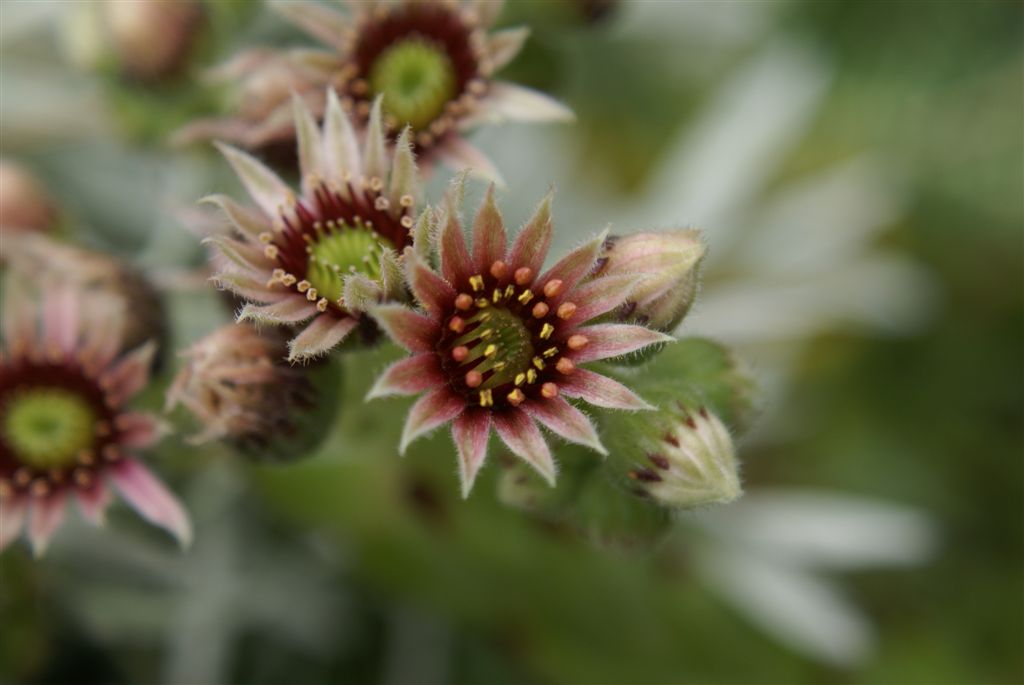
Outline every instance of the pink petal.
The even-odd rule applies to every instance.
[[[270,223],[264,215],[255,210],[244,207],[228,196],[217,194],[199,199],[199,204],[209,204],[218,207],[240,233],[253,239],[257,239],[260,234],[271,229]]]
[[[426,265],[416,251],[411,248],[406,248],[405,253],[407,278],[410,286],[417,300],[429,313],[438,318],[443,315],[454,300],[457,294],[452,285]]]
[[[413,395],[445,385],[446,379],[441,372],[437,356],[434,352],[425,352],[396,362],[387,368],[380,376],[367,396],[366,400],[392,395]]]
[[[461,136],[450,136],[436,150],[436,154],[441,161],[455,171],[470,170],[479,176],[498,184],[504,186],[504,180],[500,172],[487,156]]]
[[[342,341],[357,325],[357,319],[347,316],[343,318],[338,318],[330,314],[324,313],[319,315],[297,336],[289,342],[289,361],[305,361],[324,354],[332,349]]]
[[[579,410],[571,405],[561,397],[556,397],[552,399],[544,399],[524,404],[521,408],[534,419],[560,436],[572,442],[589,447],[603,455],[607,455],[607,451],[602,444],[591,421]]]
[[[504,258],[507,247],[507,240],[503,220],[495,201],[494,192],[494,184],[490,184],[483,201],[474,219],[473,232],[473,260],[476,273],[485,273],[493,263]]]
[[[493,414],[493,421],[498,434],[511,451],[532,466],[549,484],[554,485],[557,470],[549,449],[537,426],[525,412],[517,409]]]
[[[574,354],[573,360],[579,363],[617,357],[639,350],[654,344],[675,341],[671,336],[640,326],[625,324],[599,324],[578,329],[578,333],[584,335],[589,341],[586,347]]]
[[[615,409],[636,410],[649,410],[654,408],[622,384],[612,379],[585,369],[577,368],[571,375],[560,381],[559,386],[561,391],[568,396],[582,399],[596,406]]]
[[[114,366],[102,374],[99,380],[102,387],[107,391],[109,399],[116,405],[122,404],[132,397],[144,387],[148,380],[153,357],[156,351],[156,344],[152,340],[138,347],[117,361]]]
[[[231,146],[218,142],[214,143],[234,169],[250,195],[261,209],[270,217],[280,216],[282,208],[294,203],[294,194],[274,172],[249,154]]]
[[[392,304],[386,304],[374,307],[370,314],[393,341],[411,352],[422,352],[433,351],[435,343],[440,334],[439,327],[433,320],[402,305]]]
[[[115,424],[120,433],[119,443],[126,447],[138,449],[147,448],[158,442],[166,431],[166,427],[155,416],[142,412],[126,412],[116,417]]]
[[[552,238],[551,206],[554,192],[550,191],[541,202],[532,217],[520,231],[509,253],[507,261],[510,269],[517,269],[524,266],[530,268],[534,273],[538,273],[545,260]]]
[[[310,302],[305,296],[293,295],[287,299],[268,305],[246,304],[238,314],[237,319],[239,323],[249,321],[259,324],[296,324],[308,320],[319,313],[314,303]]]
[[[37,323],[36,312],[31,299],[20,279],[10,278],[6,287],[2,303],[3,333],[8,344],[8,350],[24,350],[33,347],[37,338]]]
[[[24,498],[4,497],[0,499],[0,553],[18,538],[21,532],[27,510],[27,503]]]
[[[478,473],[486,458],[486,451],[490,430],[490,413],[480,409],[469,409],[455,419],[453,423],[452,433],[458,452],[458,463],[462,494],[463,498],[468,498]]]
[[[188,516],[175,496],[141,463],[135,459],[124,459],[115,465],[111,471],[112,479],[125,500],[146,520],[171,532],[183,547],[189,546],[192,538],[191,525]]]
[[[550,280],[557,279],[563,282],[563,293],[569,293],[581,279],[595,268],[598,256],[607,236],[606,230],[569,253],[537,280],[538,284],[542,285]],[[575,296],[570,298],[575,302]]]
[[[56,492],[48,496],[32,499],[31,515],[28,527],[29,537],[34,556],[38,558],[44,554],[54,533],[60,526],[63,521],[65,510],[65,496],[63,492]]]
[[[474,272],[459,219],[453,202],[449,200],[444,216],[439,238],[439,251],[442,274],[447,281],[457,287],[464,284]]]
[[[635,274],[624,274],[597,278],[586,283],[573,291],[571,300],[577,305],[575,320],[581,322],[585,322],[608,312],[620,306],[628,299],[635,285],[642,277]]]
[[[55,345],[60,349],[66,352],[74,351],[78,337],[78,301],[73,289],[66,286],[59,286],[47,290],[44,297],[43,310],[44,342],[49,345]]]
[[[110,491],[102,481],[97,481],[89,489],[75,489],[76,499],[83,515],[92,525],[100,526],[104,525],[106,510],[111,500]]]
[[[400,454],[404,454],[409,444],[419,437],[457,417],[465,408],[465,399],[454,393],[447,387],[441,387],[421,397],[412,407],[407,418],[404,426],[399,449]]]

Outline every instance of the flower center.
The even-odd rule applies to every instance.
[[[438,45],[415,36],[399,42],[382,52],[374,62],[369,74],[369,85],[374,94],[384,94],[384,109],[402,124],[408,123],[415,130],[424,129],[442,114],[446,104],[456,95],[456,73],[446,52]]]
[[[463,368],[479,374],[480,382],[476,387],[481,391],[492,389],[514,381],[517,375],[526,371],[534,354],[531,334],[518,316],[502,307],[490,307],[478,311],[466,321],[464,333],[453,341],[453,347],[466,347],[467,353],[462,362]]]
[[[14,395],[3,410],[3,438],[13,449],[19,460],[27,465],[40,470],[62,467],[74,463],[79,452],[90,448],[94,442],[96,417],[89,403],[75,393],[57,388],[34,388]]]
[[[308,258],[306,272],[306,278],[319,295],[337,303],[342,297],[344,276],[351,273],[361,273],[373,279],[380,278],[380,257],[383,249],[382,238],[358,222],[353,226],[329,222],[327,227],[307,248]]]

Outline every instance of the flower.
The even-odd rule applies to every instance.
[[[337,90],[342,106],[365,125],[376,97],[384,97],[384,122],[390,134],[396,135],[407,125],[413,129],[412,141],[418,154],[432,163],[436,158],[458,168],[470,167],[498,179],[497,171],[480,152],[465,141],[461,134],[485,121],[516,120],[540,121],[572,119],[572,111],[541,93],[493,78],[494,73],[513,59],[529,34],[525,27],[487,33],[504,4],[498,0],[451,2],[440,0],[392,2],[370,0],[353,4],[347,16],[311,2],[280,2],[272,5],[285,17],[329,47],[330,51],[275,53],[264,50],[242,53],[215,72],[215,79],[244,79],[242,99],[245,110],[232,119],[196,122],[177,135],[182,142],[201,137],[227,137],[248,147],[260,147],[293,136],[285,107],[288,90],[299,92],[319,114],[325,104],[320,96],[325,85]]]
[[[359,324],[360,312],[368,302],[405,297],[397,251],[411,242],[416,188],[416,168],[406,131],[399,138],[391,161],[386,157],[379,99],[374,107],[364,148],[360,152],[351,123],[331,90],[322,134],[307,107],[297,96],[293,101],[302,176],[302,197],[298,198],[275,173],[247,153],[226,145],[217,144],[257,204],[258,211],[243,207],[224,195],[213,195],[202,200],[220,207],[240,234],[240,240],[225,235],[208,238],[220,254],[215,258],[216,283],[250,302],[239,312],[238,321],[286,325],[310,322],[288,345],[290,360],[306,360],[324,354],[337,345]]]
[[[321,438],[324,431],[310,428],[303,419],[321,415],[317,410],[324,405],[333,406],[312,382],[309,368],[284,364],[285,338],[276,330],[258,331],[249,324],[231,324],[222,327],[191,346],[184,354],[187,360],[167,393],[167,411],[182,403],[200,421],[204,428],[189,440],[197,445],[212,440],[227,440],[248,455],[293,458],[308,450],[298,447]]]
[[[586,326],[587,322],[623,304],[636,277],[631,274],[584,280],[594,267],[605,236],[600,235],[574,250],[547,271],[541,271],[552,237],[550,193],[507,249],[504,223],[494,201],[492,186],[474,220],[472,253],[467,247],[455,206],[458,190],[450,194],[439,220],[440,275],[426,265],[418,250],[406,249],[407,279],[422,312],[397,304],[380,305],[370,312],[391,338],[414,354],[385,370],[368,396],[425,393],[410,410],[402,435],[400,452],[418,437],[450,421],[458,453],[463,496],[467,497],[484,459],[491,425],[513,453],[527,462],[553,485],[557,468],[535,421],[568,440],[605,452],[590,420],[564,397],[578,398],[600,407],[635,410],[651,407],[621,383],[579,365],[589,362],[618,357],[672,338],[641,326],[613,323]]]
[[[41,555],[64,518],[66,500],[73,495],[86,519],[99,526],[111,499],[107,479],[142,517],[172,532],[183,546],[192,538],[189,519],[177,500],[134,454],[158,441],[162,429],[153,415],[129,410],[126,402],[146,385],[154,345],[143,345],[121,356],[116,326],[108,325],[111,314],[102,299],[80,300],[71,288],[48,289],[43,301],[40,331],[29,301],[9,287],[4,309],[5,346],[0,361],[0,551],[16,539],[25,524],[35,555]]]

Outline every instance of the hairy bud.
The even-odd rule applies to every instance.
[[[658,233],[649,232],[610,238],[606,241],[597,271],[598,276],[633,274],[644,277],[634,288],[627,302],[618,310],[617,315],[622,321],[639,322],[658,330],[669,332],[676,328],[690,308],[696,295],[699,278],[699,267],[706,250],[698,230],[687,229]]]
[[[202,22],[203,12],[200,3],[189,0],[106,0],[102,6],[102,20],[122,70],[129,75],[142,80],[155,80],[171,74],[179,69],[187,58]]]

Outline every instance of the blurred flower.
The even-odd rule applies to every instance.
[[[398,139],[392,160],[386,157],[379,98],[373,109],[365,145],[361,152],[348,116],[343,112],[334,92],[330,90],[322,135],[305,103],[297,97],[293,100],[303,189],[300,199],[270,169],[246,153],[225,145],[217,144],[258,205],[258,211],[242,207],[226,196],[216,195],[203,199],[221,208],[239,232],[241,241],[224,235],[207,238],[219,251],[215,261],[217,283],[250,302],[240,312],[237,320],[283,325],[310,322],[289,344],[289,360],[306,360],[322,355],[341,343],[359,323],[359,315],[366,305],[382,299],[404,299],[405,293],[397,252],[411,241],[416,188],[416,168],[406,131]]]
[[[148,343],[119,358],[119,327],[109,325],[111,314],[102,298],[81,301],[70,287],[47,290],[42,306],[40,331],[30,302],[13,282],[8,288],[4,311],[5,345],[0,366],[0,550],[17,538],[25,523],[35,554],[41,555],[64,518],[66,498],[73,494],[86,518],[100,525],[111,498],[105,481],[108,477],[124,497],[145,519],[172,532],[184,546],[192,538],[188,517],[176,499],[133,454],[154,444],[160,437],[160,425],[152,415],[128,410],[125,403],[146,385],[154,346]]]
[[[452,420],[464,497],[468,495],[484,459],[491,424],[511,451],[526,461],[552,484],[557,467],[535,421],[568,440],[605,452],[589,419],[560,395],[579,398],[601,407],[634,410],[651,407],[619,382],[577,366],[584,363],[623,355],[672,338],[639,326],[622,324],[582,325],[622,304],[636,276],[613,276],[581,282],[594,266],[605,236],[600,235],[574,250],[546,272],[540,272],[552,238],[551,195],[544,199],[508,250],[504,222],[494,202],[492,186],[474,220],[472,254],[466,245],[456,207],[461,190],[458,180],[439,218],[440,275],[434,272],[415,249],[406,249],[407,279],[423,312],[415,312],[399,304],[374,307],[372,314],[391,337],[414,355],[387,368],[368,397],[426,392],[411,409],[402,436],[400,452],[419,436]]]
[[[214,72],[214,79],[229,80],[242,79],[243,108],[233,119],[197,121],[177,135],[181,142],[203,137],[225,138],[253,148],[294,136],[286,107],[288,92],[299,92],[318,115],[324,111],[323,86],[339,92],[342,107],[354,115],[361,126],[368,122],[375,97],[384,98],[384,123],[392,137],[410,125],[415,149],[428,165],[438,159],[457,167],[471,167],[496,179],[499,172],[461,134],[487,121],[518,120],[539,121],[572,119],[571,111],[543,94],[510,83],[494,80],[491,75],[517,56],[529,32],[519,28],[487,33],[504,4],[496,0],[461,2],[427,0],[393,3],[371,0],[352,4],[348,17],[311,2],[280,2],[273,5],[282,15],[330,47],[330,51],[307,50],[285,53],[262,50],[244,52]]]
[[[130,76],[143,80],[155,80],[179,70],[186,59],[202,24],[203,9],[200,3],[189,0],[105,0],[101,6],[102,22],[122,70]]]
[[[619,320],[640,322],[654,329],[668,332],[675,329],[689,310],[695,298],[699,279],[699,266],[706,250],[699,231],[690,229],[655,233],[640,233],[622,237],[612,236],[606,241],[596,275],[635,274],[643,277],[633,289],[630,298],[616,313]]]
[[[10,160],[2,159],[0,163],[0,259],[4,255],[9,237],[15,232],[42,231],[52,228],[57,214],[54,202],[40,181],[23,166]]]
[[[259,331],[249,324],[230,324],[219,329],[196,343],[184,353],[186,362],[167,393],[167,410],[182,404],[201,422],[202,431],[190,439],[195,444],[217,439],[227,440],[248,454],[256,456],[285,456],[293,458],[309,451],[301,445],[322,436],[323,432],[305,421],[325,398],[317,393],[310,379],[311,368],[287,365],[284,361],[286,346],[284,338],[277,330]],[[282,442],[287,443],[287,450],[275,450]]]

